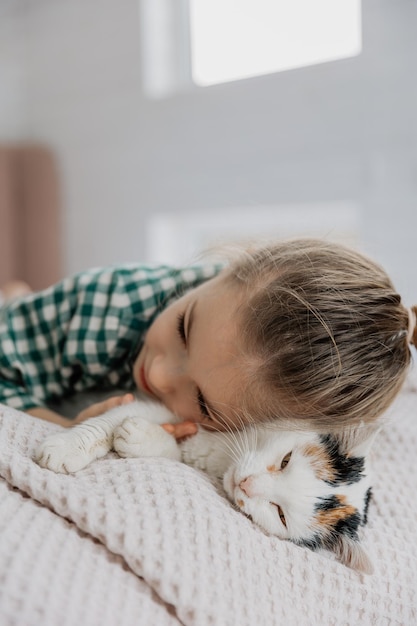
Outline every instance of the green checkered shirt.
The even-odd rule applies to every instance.
[[[150,268],[134,264],[96,269],[77,274],[41,292],[29,295],[7,304],[0,309],[0,402],[21,410],[45,405],[71,395],[75,392],[96,388],[134,389],[132,374],[133,362],[141,347],[145,333],[156,316],[171,301],[185,292],[217,274],[220,269],[220,265],[205,265],[180,269],[164,266]]]

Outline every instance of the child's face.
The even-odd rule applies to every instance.
[[[174,413],[185,420],[190,420],[218,429],[225,429],[222,420],[235,427],[240,423],[233,410],[245,385],[245,360],[237,334],[237,309],[241,300],[238,289],[232,286],[220,275],[188,293],[170,306],[159,315],[148,330],[143,346],[133,366],[133,379],[138,388],[161,401]],[[216,419],[216,410],[221,414],[223,420]]]

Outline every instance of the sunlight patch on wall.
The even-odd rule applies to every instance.
[[[358,55],[361,51],[361,0],[190,0],[191,59],[193,80],[197,85],[206,86],[340,59]]]

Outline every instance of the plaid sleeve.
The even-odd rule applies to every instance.
[[[221,267],[217,265],[206,265],[179,269],[162,266],[152,268],[131,264],[123,266],[91,270],[67,279],[48,289],[25,297],[0,308],[0,402],[21,410],[42,406],[73,393],[99,387],[103,389],[113,387],[133,389],[131,367],[143,340],[144,334],[154,318],[171,300],[217,274]]]

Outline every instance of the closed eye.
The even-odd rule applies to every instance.
[[[187,348],[187,335],[185,325],[185,312],[181,312],[177,318],[177,331],[183,345]],[[197,389],[197,403],[199,407],[201,414],[208,419],[213,420],[208,409],[206,401],[200,389]]]
[[[203,395],[200,389],[198,389],[197,392],[197,399],[200,410],[203,415],[211,420],[212,420],[212,418],[207,407],[207,405]]]
[[[272,502],[270,503],[276,508],[280,519],[282,523],[286,528],[287,526],[286,519],[282,509],[279,505]]]
[[[177,320],[177,331],[183,345],[186,346],[187,342],[186,338],[185,325],[185,312],[183,312],[178,315]]]

